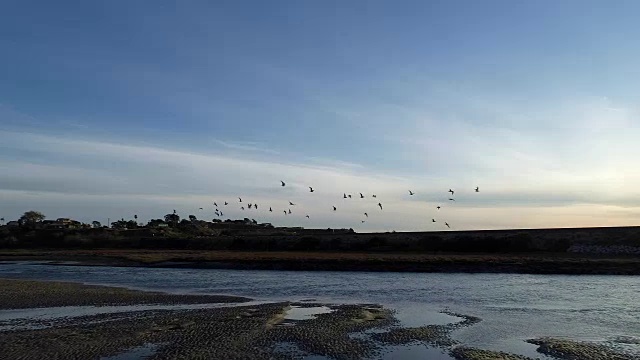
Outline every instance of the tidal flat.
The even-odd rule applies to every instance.
[[[403,358],[412,351],[420,358],[449,359],[532,359],[522,355],[468,347],[451,338],[451,332],[482,322],[479,317],[443,311],[457,321],[449,324],[427,324],[417,327],[405,327],[395,316],[395,311],[376,304],[332,304],[312,302],[252,301],[248,298],[219,295],[181,295],[66,282],[0,279],[0,346],[2,357],[10,359],[100,359],[104,360],[135,359],[376,359]],[[606,359],[634,359],[628,355],[591,344],[558,339],[543,338],[530,340],[539,347],[540,358],[601,360]]]

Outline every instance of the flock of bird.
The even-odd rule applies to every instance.
[[[258,203],[244,203],[241,197],[238,197],[238,203],[241,211],[250,210],[258,210]],[[291,208],[297,205],[290,200],[288,209],[283,209],[284,216],[293,214]],[[224,214],[216,202],[212,202],[215,208],[215,214],[218,218],[224,216]],[[455,200],[454,196],[456,192],[452,189],[449,189],[450,197],[448,197],[448,201],[454,202]],[[361,223],[365,223],[369,217],[368,212],[363,212],[364,217],[361,221]],[[343,193],[343,199],[351,199],[353,198],[352,194]],[[383,211],[383,204],[380,202],[377,203],[378,211]],[[286,187],[287,185],[284,181],[280,180],[280,187]],[[332,205],[333,212],[338,212],[338,206]],[[411,190],[408,190],[409,196],[414,196],[415,192]],[[362,193],[358,193],[360,199],[364,199],[366,196]],[[315,191],[313,187],[309,186],[309,192],[314,193]],[[269,205],[268,212],[272,213],[274,212],[273,208]],[[451,228],[450,224],[445,221],[444,224],[447,228]],[[230,202],[224,201],[223,206],[228,206]],[[477,193],[480,191],[478,186],[473,190]],[[437,212],[442,208],[439,204],[436,208]],[[371,197],[377,199],[377,195],[372,193]],[[436,219],[432,217],[432,223],[437,223]],[[309,213],[304,216],[308,219],[310,219]],[[199,209],[204,210],[201,206]]]

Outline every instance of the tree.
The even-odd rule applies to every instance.
[[[30,226],[34,225],[39,222],[43,221],[45,219],[45,215],[40,212],[36,211],[28,211],[23,214],[19,220],[22,224],[28,225]]]
[[[102,226],[100,222],[98,221],[93,221],[92,224],[93,228],[101,228]]]
[[[188,216],[190,221],[193,222],[195,222],[197,219],[195,215],[190,215]]]
[[[168,214],[164,216],[164,220],[171,225],[174,226],[180,222],[180,216],[174,213],[172,214]]]

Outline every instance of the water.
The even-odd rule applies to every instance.
[[[168,269],[56,266],[38,264],[6,263],[0,266],[0,277],[11,278],[71,281],[102,285],[122,286],[137,289],[192,294],[227,294],[245,296],[264,301],[298,301],[309,299],[329,303],[376,303],[395,309],[404,326],[415,326],[460,320],[438,312],[445,310],[481,317],[483,321],[473,326],[454,331],[452,337],[466,345],[487,349],[509,351],[530,355],[536,349],[522,342],[526,339],[544,336],[560,337],[618,345],[640,355],[640,344],[636,343],[640,329],[640,277],[626,276],[491,274],[465,274],[269,271],[203,269]]]

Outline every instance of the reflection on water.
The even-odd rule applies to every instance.
[[[636,301],[640,290],[640,277],[624,276],[493,274],[453,274],[421,273],[265,271],[205,269],[181,269],[53,266],[47,265],[15,263],[0,265],[0,277],[72,281],[101,285],[123,286],[136,289],[195,294],[231,294],[263,300],[290,301],[313,299],[321,303],[377,303],[395,310],[404,327],[420,324],[450,322],[448,315],[437,314],[445,309],[482,318],[482,322],[470,327],[454,331],[451,336],[467,346],[528,353],[528,349],[522,348],[522,340],[542,336],[565,337],[578,340],[598,340],[603,342],[622,337],[633,337],[640,333],[640,302]],[[640,354],[640,344],[620,344]]]
[[[308,307],[292,306],[286,311],[284,319],[287,320],[294,320],[299,321],[310,320],[314,319],[317,315],[331,313],[332,311],[329,307],[325,306]]]

